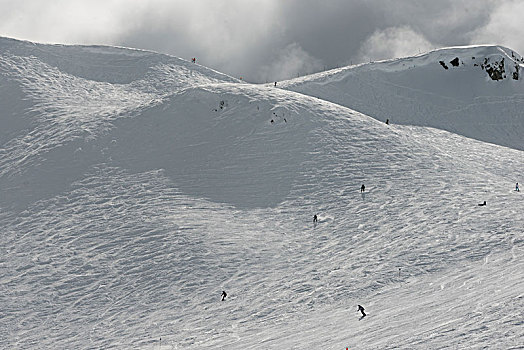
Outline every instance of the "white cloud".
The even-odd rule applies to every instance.
[[[0,1],[0,35],[4,35],[22,39],[44,42],[71,43],[108,43],[116,35],[127,28],[118,20],[116,14],[127,11],[118,0],[69,1],[65,0],[47,1],[39,1],[21,0],[15,1]]]
[[[414,31],[408,26],[392,27],[383,30],[376,30],[369,38],[364,41],[359,50],[358,59],[363,62],[380,60],[413,55],[430,50],[433,46],[423,35]]]
[[[321,61],[311,56],[296,43],[292,43],[279,51],[272,62],[268,65],[261,67],[260,72],[256,78],[260,81],[271,81],[294,78],[300,75],[304,75],[319,71],[323,68]]]
[[[497,44],[506,46],[517,51],[519,54],[524,55],[524,26],[522,23],[522,17],[524,13],[524,1],[518,0],[510,0],[502,1],[497,2],[498,6],[490,13],[489,22],[484,26],[476,30],[472,38],[472,44]]]

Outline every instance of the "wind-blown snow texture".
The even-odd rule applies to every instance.
[[[450,48],[418,57],[351,68],[278,84],[316,97],[270,86],[246,84],[201,66],[168,56],[125,48],[42,45],[0,38],[0,348],[69,349],[130,348],[151,349],[394,349],[521,348],[524,340],[524,210],[522,194],[513,189],[523,178],[522,78],[491,81],[484,70],[462,67],[445,69],[437,62],[445,56],[475,56],[477,61],[508,50],[495,47]],[[389,125],[349,108],[367,112],[376,118],[405,123]],[[369,316],[359,321],[356,304],[364,305]],[[393,77],[404,80],[401,88],[391,88]],[[493,100],[497,115],[485,112]],[[460,98],[450,98],[448,91],[461,92]],[[228,291],[227,300],[220,301],[221,290]],[[319,214],[319,224],[312,225],[313,214]]]

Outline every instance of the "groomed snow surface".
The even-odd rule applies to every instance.
[[[446,49],[411,58],[349,67],[271,86],[247,84],[210,69],[174,57],[125,48],[40,45],[0,37],[0,349],[524,349],[524,216],[523,193],[515,191],[515,182],[524,183],[523,79],[491,80],[483,69],[468,65],[474,55],[476,60],[505,58],[508,72],[521,64],[507,49],[494,46]],[[446,70],[437,62],[457,56],[464,57],[464,65]],[[356,304],[364,305],[368,315],[361,320]],[[224,302],[220,300],[223,289],[229,294]]]

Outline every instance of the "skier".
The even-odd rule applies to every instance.
[[[224,301],[227,296],[227,293],[224,291],[223,290],[221,295],[222,297],[222,301]]]
[[[517,181],[515,191],[520,191],[519,186]]]
[[[389,125],[389,119],[387,119],[385,123],[387,124],[385,125]]]
[[[486,206],[486,201],[485,201],[482,203],[478,204],[478,206]]]
[[[362,314],[362,317],[365,317],[366,315],[366,313],[364,311],[364,307],[363,307],[360,305],[358,305],[358,312],[359,310]]]
[[[363,183],[360,189],[362,193],[363,192],[365,191],[365,186]]]
[[[274,82],[274,86],[276,87],[277,86],[277,82]]]
[[[317,223],[318,221],[317,215],[315,214],[313,218],[313,223]]]

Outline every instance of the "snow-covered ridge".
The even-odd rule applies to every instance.
[[[524,80],[522,76],[523,60],[521,56],[508,48],[487,45],[445,48],[412,57],[370,63],[333,70],[279,83],[284,88],[321,98],[359,111],[382,121],[388,120],[392,123],[430,126],[460,134],[469,137],[518,149],[524,149],[524,118],[521,112],[524,108]]]
[[[116,84],[127,84],[145,78],[147,74],[151,74],[151,69],[160,65],[175,67],[191,72],[194,78],[204,77],[209,80],[233,82],[239,82],[237,79],[203,66],[172,56],[149,51],[129,48],[109,46],[100,46],[42,44],[0,37],[0,53],[5,56],[36,58],[41,62],[57,69],[64,73],[81,78],[101,82],[106,82]]]
[[[3,39],[0,63],[0,348],[27,349],[293,349],[383,349],[518,348],[524,335],[522,326],[524,278],[523,200],[514,183],[523,181],[524,152],[467,138],[434,128],[383,123],[339,104],[272,86],[244,84],[203,67],[163,55],[119,48],[40,45]],[[384,78],[384,73],[359,77],[362,86]],[[369,315],[360,322],[355,305],[364,304]],[[229,293],[225,302],[219,301],[222,289]],[[437,62],[438,73],[450,73]],[[83,54],[98,65],[86,64]],[[318,214],[319,223],[312,224],[313,214]],[[489,83],[510,84],[508,79]]]
[[[411,69],[415,66],[420,66],[440,64],[440,60],[449,67],[456,67],[450,62],[458,57],[461,64],[464,65],[463,61],[468,61],[474,65],[476,63],[480,64],[484,58],[495,57],[508,59],[511,62],[522,65],[524,60],[518,53],[506,47],[495,45],[471,45],[467,46],[460,46],[439,48],[428,52],[412,56],[376,61],[337,68],[280,82],[279,84],[288,87],[308,82],[329,81],[330,78],[335,81],[340,79],[345,71],[360,70],[368,70],[372,71],[376,70],[393,72],[394,71],[402,71]]]

